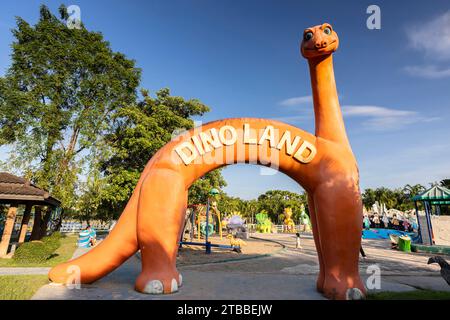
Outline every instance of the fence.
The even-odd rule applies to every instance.
[[[272,232],[277,233],[289,233],[304,232],[308,230],[305,230],[305,225],[295,225],[294,230],[289,230],[287,226],[283,225],[272,225]],[[255,233],[256,231],[256,224],[248,224],[246,225],[249,233]]]
[[[80,223],[79,221],[63,221],[60,228],[60,233],[78,233],[87,227],[87,222]],[[287,226],[283,225],[272,225],[272,232],[277,233],[286,233],[305,232],[305,225],[295,225],[294,230],[290,231]],[[89,225],[97,231],[109,231],[111,227],[115,224],[115,221],[109,222],[94,221]],[[249,233],[256,233],[256,224],[247,224],[247,229]]]
[[[87,223],[85,222],[82,223],[78,221],[74,221],[70,220],[68,221],[63,221],[60,228],[60,232],[63,233],[79,233],[79,232],[87,227]],[[97,232],[100,231],[109,231],[111,227],[115,224],[115,221],[107,222],[98,221],[94,221],[90,223],[90,226],[96,230]]]

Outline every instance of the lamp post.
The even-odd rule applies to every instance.
[[[205,248],[206,248],[205,252],[206,254],[210,254],[211,252],[211,244],[208,240],[209,226],[209,218],[210,202],[210,198],[216,196],[218,193],[219,195],[219,190],[215,188],[212,188],[209,192],[207,200],[206,217],[205,236]]]

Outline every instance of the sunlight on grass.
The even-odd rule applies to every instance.
[[[61,246],[57,249],[52,257],[46,261],[42,263],[36,263],[18,262],[13,259],[0,259],[0,267],[51,267],[65,261],[70,260],[77,246],[77,236],[73,235],[71,235],[61,238]]]
[[[47,275],[8,275],[4,276],[0,276],[0,300],[26,300],[30,299],[39,288],[44,285],[48,283],[48,279]]]

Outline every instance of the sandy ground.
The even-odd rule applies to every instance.
[[[278,250],[283,249],[282,245],[273,241],[262,240],[251,238],[247,240],[243,240],[245,244],[241,248],[242,253],[238,253],[229,249],[226,249],[213,247],[210,255],[205,255],[205,246],[183,245],[179,251],[177,261],[177,265],[180,266],[208,263],[215,263],[223,261],[246,259],[260,257],[264,255],[272,254]],[[221,239],[217,236],[209,237],[209,241],[214,244],[226,245],[230,245],[230,241],[225,237]],[[204,241],[203,238],[200,242]]]
[[[140,271],[140,261],[138,256],[133,256],[122,266],[104,278],[90,285],[82,285],[80,289],[70,289],[64,286],[47,285],[38,290],[33,299],[184,299],[324,299],[315,289],[315,283],[318,271],[318,262],[313,240],[310,235],[304,235],[302,241],[303,249],[295,249],[295,236],[290,234],[256,234],[261,240],[249,240],[242,254],[216,250],[210,255],[204,254],[202,247],[184,248],[180,253],[178,269],[183,276],[184,284],[176,294],[156,296],[141,294],[134,291],[134,282]],[[368,272],[368,267],[378,266],[381,271],[380,287],[370,291],[407,291],[419,288],[437,290],[450,290],[450,286],[440,277],[438,265],[426,265],[429,255],[413,253],[409,254],[391,250],[388,241],[363,240],[363,246],[367,255],[366,259],[360,258],[360,273],[365,280],[372,274]]]
[[[437,216],[433,215],[432,218],[432,226],[436,244],[439,245],[450,246],[450,216]]]

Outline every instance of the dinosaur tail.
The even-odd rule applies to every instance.
[[[62,264],[58,265],[50,270],[49,274],[49,278],[52,282],[59,283],[73,283],[75,277],[79,276],[80,283],[91,283],[101,278],[111,272],[122,264],[138,250],[138,243],[136,230],[137,224],[137,213],[140,187],[147,171],[145,169],[126,207],[120,217],[117,223],[109,235],[95,247],[87,253],[79,257]]]

